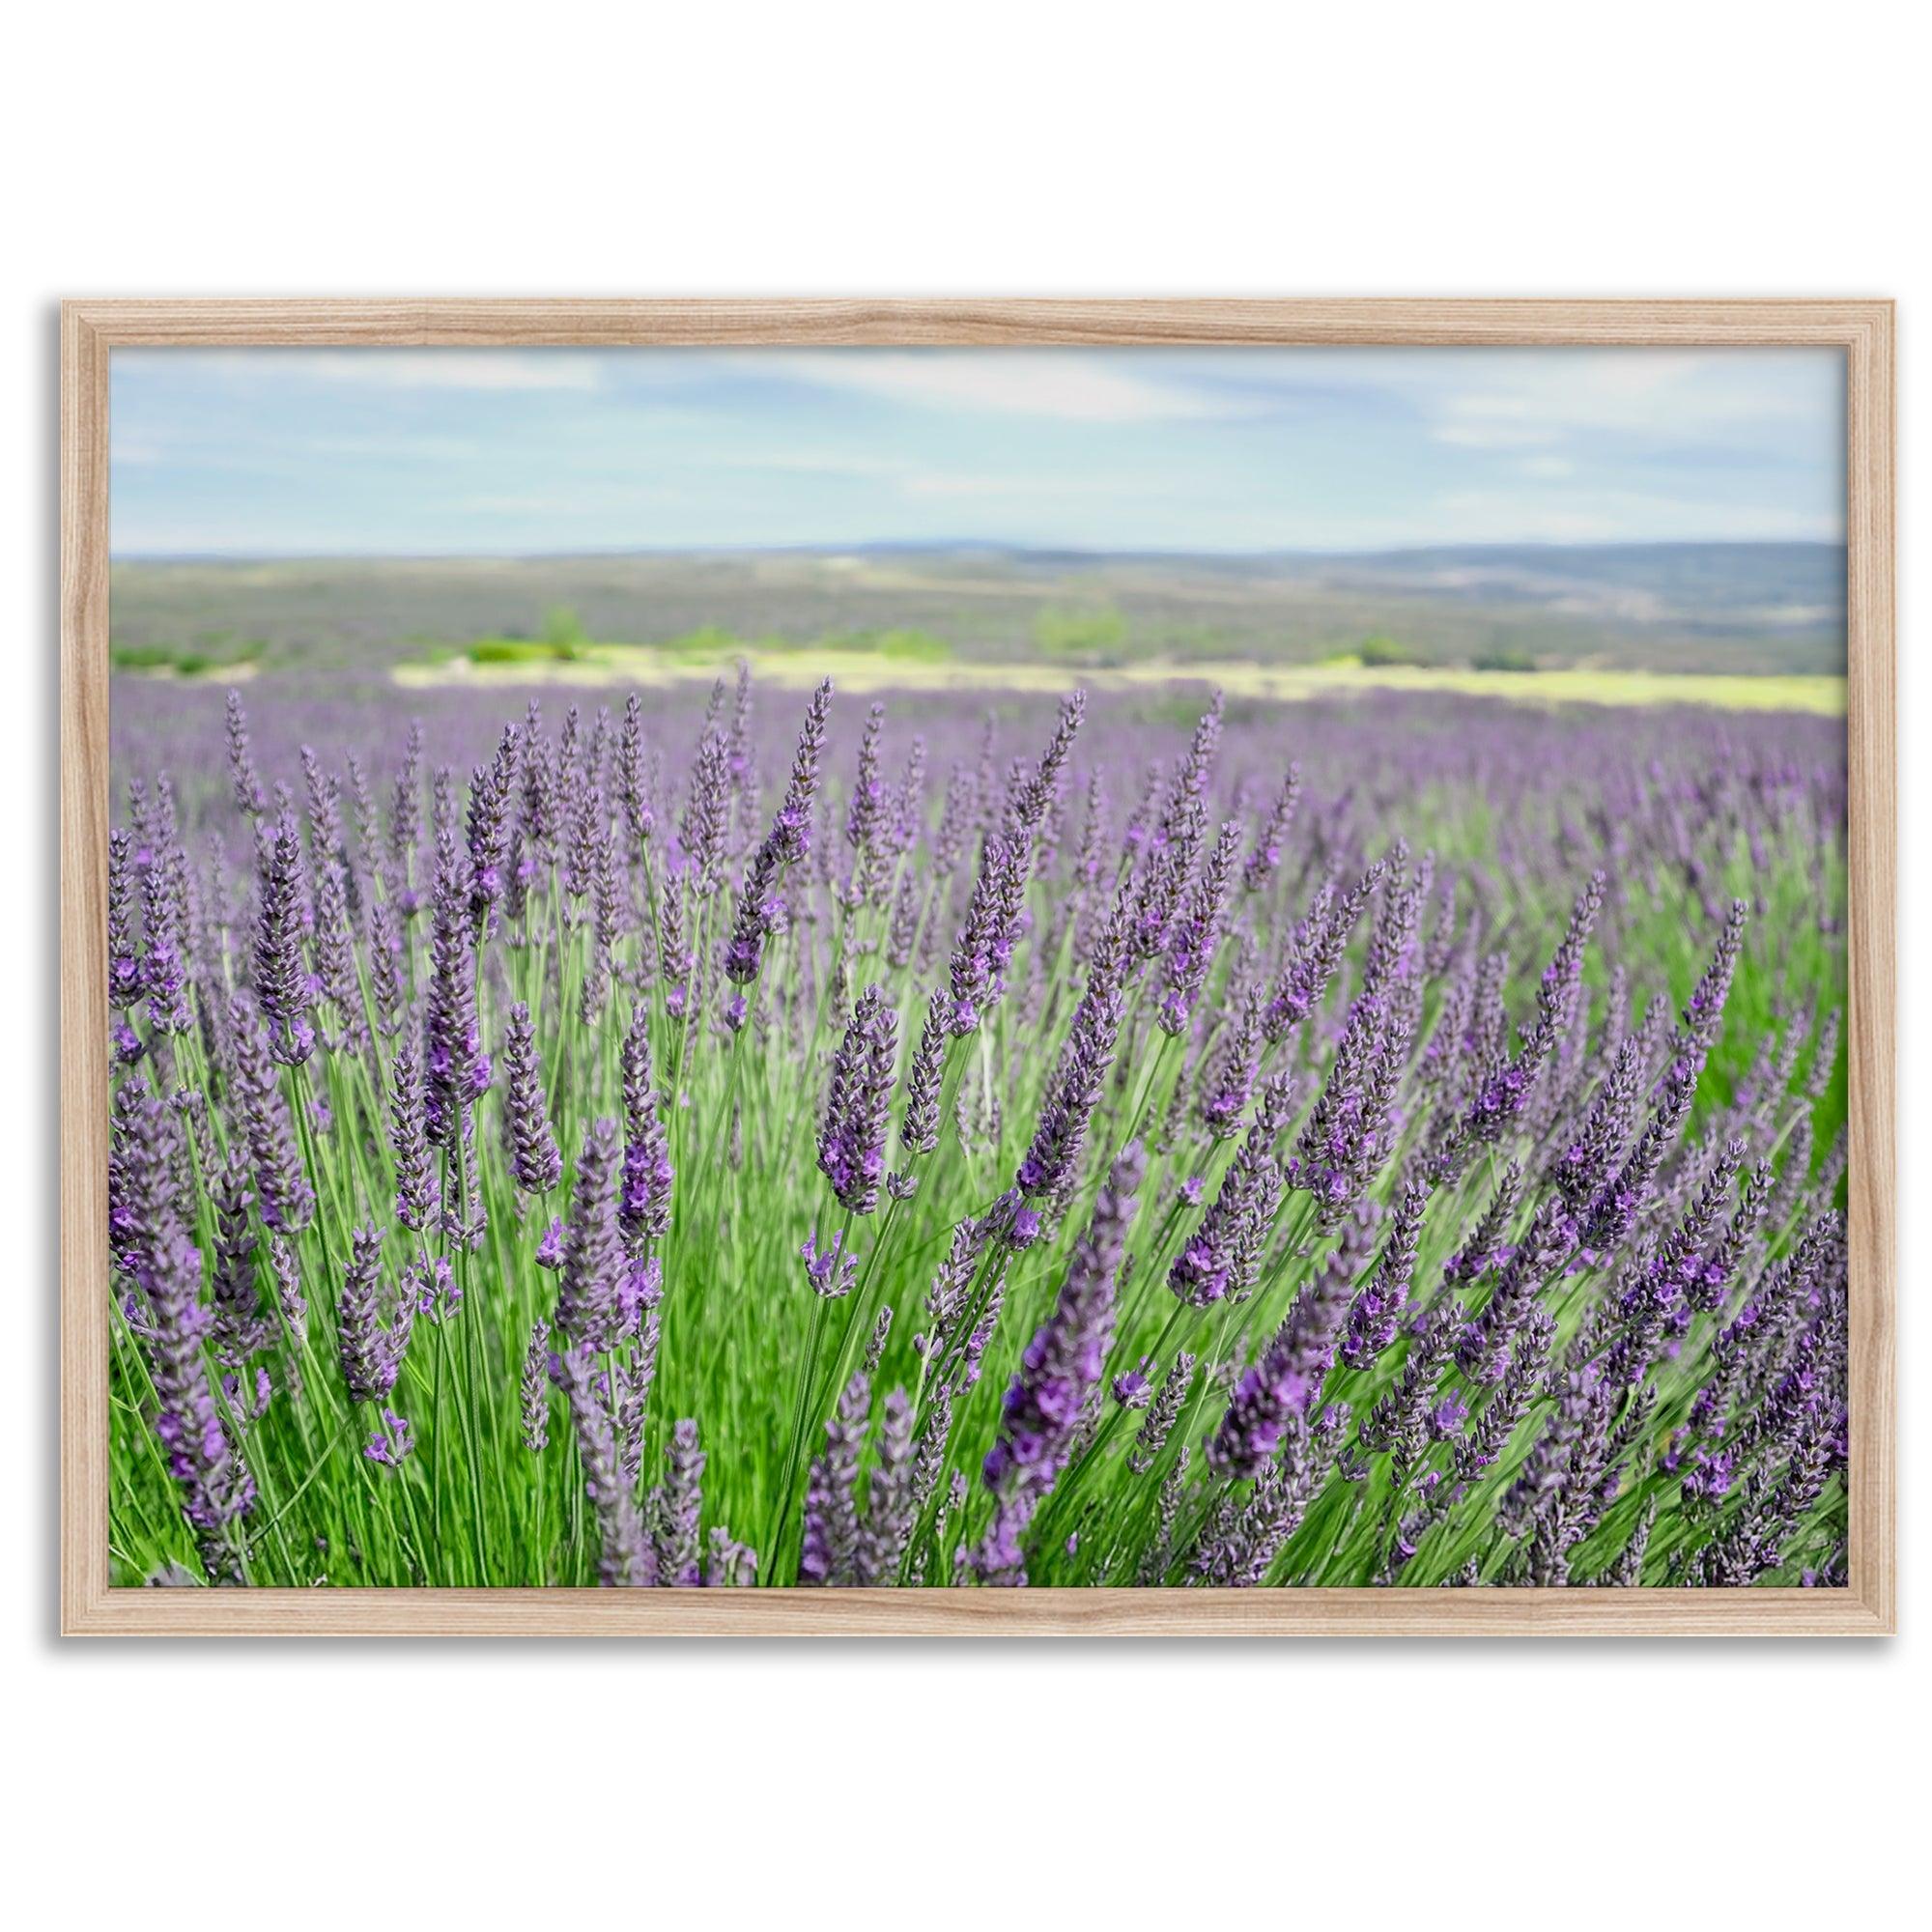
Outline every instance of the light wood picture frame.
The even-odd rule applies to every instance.
[[[63,304],[61,425],[62,881],[61,1364],[62,1629],[85,1635],[1861,1635],[1895,1630],[1894,942],[1895,860],[1893,310],[1887,300],[810,299],[77,299]],[[107,1514],[109,1315],[106,1184],[109,1089],[105,858],[109,819],[109,358],[116,350],[152,347],[941,346],[1205,345],[1817,347],[1842,352],[1845,369],[1849,789],[1849,1586],[1841,1589],[717,1590],[211,1590],[110,1588]]]

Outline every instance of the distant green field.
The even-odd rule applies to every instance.
[[[1836,675],[1844,665],[1843,554],[1833,547],[1772,544],[1401,553],[1380,557],[1122,555],[950,548],[842,553],[793,551],[580,556],[116,561],[110,588],[115,645],[224,659],[236,639],[263,639],[262,669],[322,675],[390,668],[440,653],[516,660],[574,654],[587,639],[642,641],[697,658],[724,648],[813,653],[846,644],[863,653],[1001,667],[1052,661],[1084,675],[1089,667],[1312,666],[1346,652],[1377,663],[1523,672],[1606,668],[1669,674]]]

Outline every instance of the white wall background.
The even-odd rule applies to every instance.
[[[1264,7],[755,5],[664,11],[557,1],[534,13],[338,1],[327,9],[103,4],[16,15],[0,148],[6,185],[4,530],[14,681],[0,719],[8,897],[0,1046],[5,1221],[5,1771],[13,1885],[48,1889],[19,1923],[200,1925],[245,1914],[281,1927],[611,1922],[1101,1920],[1661,1926],[1907,1920],[1922,1839],[1927,1636],[1913,1510],[1922,1501],[1929,1381],[1918,1298],[1927,1229],[1926,891],[1910,876],[1932,830],[1920,740],[1932,719],[1912,630],[1916,457],[1927,440],[1923,63],[1903,7],[1698,4]],[[1901,299],[1905,468],[1901,988],[1905,1636],[1887,1645],[665,1648],[61,1646],[53,1636],[55,504],[55,298],[66,293],[979,293],[1891,294]]]

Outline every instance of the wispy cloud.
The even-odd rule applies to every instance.
[[[771,356],[766,367],[805,384],[857,391],[922,408],[948,412],[978,411],[1083,423],[1133,423],[1210,419],[1239,412],[1240,406],[1222,395],[1129,369],[1098,356],[998,348],[970,351],[816,352]]]
[[[527,391],[596,390],[602,384],[602,369],[597,355],[570,350],[329,350],[245,349],[218,351],[116,351],[115,362],[129,374],[165,369],[177,380],[185,374],[208,383],[227,383],[259,392],[263,386],[309,384],[389,390]]]
[[[1419,541],[1477,544],[1496,542],[1495,530],[1513,531],[1507,542],[1608,543],[1670,540],[1693,535],[1698,541],[1835,541],[1842,535],[1841,526],[1828,513],[1752,504],[1728,505],[1688,498],[1674,501],[1655,495],[1608,490],[1528,494],[1507,490],[1469,490],[1445,493],[1418,519],[1417,527],[1430,532]]]
[[[909,472],[902,478],[902,489],[912,497],[1000,499],[1061,498],[1143,495],[1159,485],[1153,479],[1125,475],[978,474],[933,470]]]
[[[983,540],[1060,549],[1343,550],[1427,544],[1841,536],[1843,358],[1816,351],[1166,349],[987,350],[116,351],[113,357],[114,537],[118,551],[529,551]]]

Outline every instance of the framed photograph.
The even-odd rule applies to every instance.
[[[63,1609],[71,1634],[1822,1634],[1889,1633],[1894,1614],[1892,308],[1882,301],[71,301],[63,317]]]

